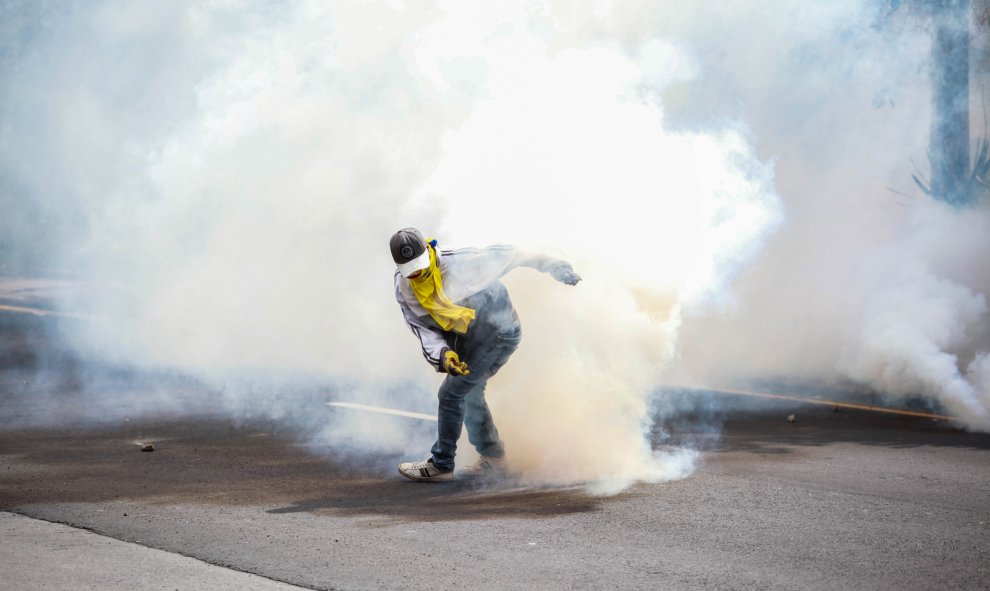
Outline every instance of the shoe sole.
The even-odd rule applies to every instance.
[[[401,475],[411,480],[419,482],[432,482],[434,483],[449,482],[453,481],[453,473],[443,473],[436,476],[428,477],[424,477],[407,473],[400,468],[398,471]]]

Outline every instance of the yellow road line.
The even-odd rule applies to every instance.
[[[812,399],[801,397],[741,390],[727,389],[706,389],[706,391],[717,393],[747,396],[783,400],[860,410],[939,420],[962,422],[967,422],[960,418],[951,416],[918,411],[905,410],[879,406],[819,399]]]

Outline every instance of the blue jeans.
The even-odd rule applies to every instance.
[[[466,376],[447,376],[438,392],[438,438],[432,449],[433,464],[444,469],[453,469],[456,447],[463,425],[467,427],[469,440],[482,456],[499,457],[504,456],[504,449],[484,396],[487,382],[506,363],[521,341],[521,331],[516,328],[510,332],[495,334],[475,349],[465,360],[469,366],[470,374]]]

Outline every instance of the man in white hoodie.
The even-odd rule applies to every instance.
[[[420,341],[423,355],[436,370],[448,374],[438,393],[438,437],[428,460],[399,464],[399,474],[416,481],[440,482],[452,480],[457,443],[463,425],[467,427],[469,440],[481,456],[477,463],[460,470],[464,475],[481,475],[502,470],[504,466],[504,449],[484,396],[487,381],[507,362],[521,340],[521,328],[507,291],[499,279],[515,267],[530,267],[549,274],[562,283],[575,286],[581,279],[568,262],[548,256],[525,253],[511,246],[438,250],[435,241],[427,241],[418,229],[406,228],[395,233],[390,240],[391,253],[398,268],[394,277],[396,297],[408,327]]]

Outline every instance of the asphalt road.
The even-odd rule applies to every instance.
[[[300,434],[286,423],[258,418],[235,420],[203,411],[155,414],[130,419],[74,420],[72,412],[49,416],[38,409],[76,408],[79,367],[56,354],[68,368],[59,379],[26,380],[40,366],[36,348],[46,342],[41,334],[8,327],[0,341],[0,501],[4,537],[0,560],[0,588],[35,589],[110,588],[128,563],[139,576],[135,588],[200,588],[211,575],[228,585],[244,572],[277,583],[320,589],[990,589],[990,435],[961,432],[937,421],[797,405],[768,407],[759,412],[730,414],[717,434],[682,421],[674,436],[704,450],[697,472],[682,481],[636,486],[614,497],[593,497],[579,489],[523,488],[514,483],[426,485],[403,480],[394,471],[394,457],[379,461],[301,444]],[[168,580],[152,574],[203,566],[212,573]],[[165,554],[200,564],[171,567]],[[197,397],[191,385],[175,396]],[[74,560],[87,568],[55,568]],[[139,451],[149,441],[156,451]],[[53,527],[23,517],[61,524]]]
[[[521,490],[510,485],[422,485],[301,447],[275,424],[234,424],[220,419],[155,421],[104,428],[5,430],[0,437],[0,509],[82,528],[107,536],[304,587],[324,589],[727,588],[881,589],[988,588],[990,579],[990,436],[961,433],[926,422],[820,410],[804,412],[790,425],[778,414],[729,422],[695,474],[679,482],[637,486],[615,497],[592,497],[578,490]],[[141,452],[135,442],[156,441],[156,452]]]

